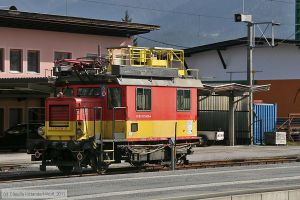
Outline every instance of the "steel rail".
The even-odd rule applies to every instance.
[[[241,159],[224,160],[208,161],[204,161],[192,162],[188,164],[176,164],[176,170],[185,170],[192,169],[209,168],[226,167],[241,166],[256,165],[279,164],[295,162],[300,162],[300,158],[295,156],[289,156],[285,157],[275,157],[263,158]],[[0,183],[9,182],[27,181],[38,180],[52,179],[65,178],[77,177],[82,176],[94,176],[98,175],[98,174],[89,169],[88,169],[79,174],[74,173],[67,175],[57,171],[47,172],[29,172],[26,174],[19,174],[12,176],[7,175],[5,176],[0,175]],[[106,174],[109,175],[117,174],[136,173],[143,172],[166,171],[170,170],[170,163],[164,163],[163,165],[151,164],[139,167],[129,167],[109,168]],[[7,167],[23,167],[19,165],[14,165],[6,165]],[[1,170],[1,166],[6,167],[5,165],[0,165]]]

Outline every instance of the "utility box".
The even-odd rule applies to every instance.
[[[276,130],[277,112],[277,105],[275,104],[268,104],[262,103],[264,104],[254,104],[253,107],[254,112],[253,121],[253,143],[256,145],[263,145],[265,142],[264,133],[268,132],[272,132],[274,135]]]
[[[268,145],[286,145],[286,132],[265,132],[265,144]]]

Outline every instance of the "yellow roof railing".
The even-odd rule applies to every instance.
[[[173,68],[178,68],[178,70],[184,70],[184,51],[170,48],[160,48],[156,47],[152,48],[142,47],[137,47],[130,46],[126,47],[108,48],[110,63],[112,65],[125,65],[139,67],[150,67]]]

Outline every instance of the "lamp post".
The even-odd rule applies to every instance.
[[[253,43],[254,37],[253,38],[254,32],[253,30],[254,24],[252,20],[252,15],[236,14],[235,15],[235,22],[243,22],[247,23],[247,29],[248,27],[247,34],[247,60],[247,82],[250,88],[249,91],[249,102],[248,100],[249,106],[249,121],[248,119],[249,124],[250,140],[250,144],[253,145],[253,94],[252,90],[253,82],[253,72],[252,74],[253,68],[253,47],[254,47]]]
[[[279,23],[269,22],[262,22],[254,23],[252,19],[252,15],[239,14],[235,14],[234,19],[235,17],[235,22],[243,22],[247,24],[247,29],[248,27],[247,34],[247,82],[249,86],[249,124],[250,140],[250,144],[253,145],[253,94],[252,90],[253,84],[253,51],[256,45],[255,42],[255,30],[254,26],[256,26],[260,32],[261,34],[261,38],[263,38],[267,44],[266,46],[273,47],[275,46],[274,37],[274,26],[276,26],[280,25]],[[270,25],[271,29],[271,42],[267,41],[270,40],[266,37],[265,33]],[[259,25],[265,25],[267,26],[263,32]]]

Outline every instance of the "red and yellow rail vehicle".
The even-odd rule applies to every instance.
[[[28,145],[33,160],[42,160],[41,170],[46,170],[46,165],[56,165],[62,171],[67,172],[89,166],[98,171],[105,170],[109,164],[120,162],[124,160],[134,165],[141,165],[147,163],[159,163],[169,161],[171,155],[170,138],[176,139],[176,156],[178,160],[186,161],[186,157],[191,151],[192,144],[198,143],[197,130],[197,89],[203,86],[197,76],[198,72],[188,70],[184,68],[184,56],[182,50],[155,48],[125,47],[108,49],[109,55],[108,59],[88,59],[64,60],[57,62],[54,68],[56,77],[55,86],[59,91],[57,97],[51,97],[46,100],[45,125],[39,129],[39,133],[45,140],[32,142]]]

